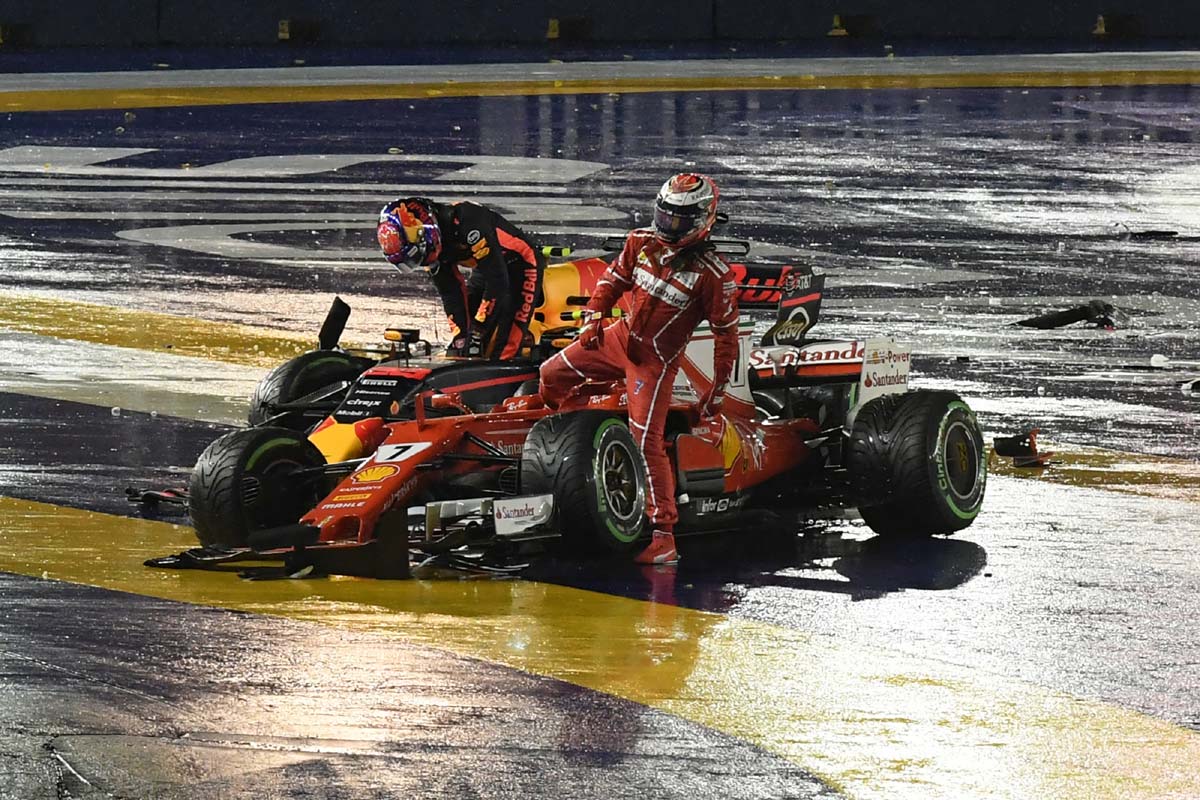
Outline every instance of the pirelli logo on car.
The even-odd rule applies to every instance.
[[[373,465],[359,471],[351,476],[351,480],[355,483],[378,483],[401,472],[398,467],[390,465]]]

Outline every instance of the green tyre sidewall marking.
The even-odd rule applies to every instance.
[[[623,420],[616,418],[611,418],[603,421],[598,427],[593,438],[593,474],[596,491],[597,508],[601,520],[611,536],[618,541],[624,544],[628,544],[634,541],[641,532],[635,529],[632,533],[626,533],[614,524],[606,502],[603,477],[603,462],[600,451],[601,440],[608,429],[617,426],[627,428]]]
[[[278,446],[284,445],[295,444],[297,440],[283,437],[269,440],[255,449],[255,450],[246,461],[244,467],[244,471],[251,471],[257,461],[268,452]]]
[[[935,475],[934,482],[948,509],[959,519],[967,521],[973,520],[981,510],[986,480],[987,463],[980,448],[976,447],[976,486],[980,487],[978,496],[972,507],[965,510],[960,508],[952,492],[947,488],[943,489],[939,476],[948,474],[947,464],[946,433],[948,425],[956,410],[961,410],[971,424],[972,434],[979,429],[977,420],[972,410],[962,400],[955,400],[948,404],[940,419],[936,435],[933,455]],[[947,487],[950,481],[946,478]]]

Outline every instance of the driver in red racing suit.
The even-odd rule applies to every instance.
[[[709,177],[689,173],[674,176],[662,186],[655,203],[654,228],[631,231],[622,250],[604,274],[588,304],[588,318],[575,341],[540,367],[541,395],[548,407],[557,408],[586,380],[610,381],[625,379],[631,433],[641,449],[648,472],[647,512],[653,525],[652,543],[634,559],[645,564],[675,563],[678,559],[672,528],[677,521],[674,477],[663,436],[674,383],[684,350],[698,323],[707,318],[715,334],[713,382],[709,387],[695,387],[700,395],[698,406],[702,418],[717,414],[738,350],[738,314],[735,279],[730,268],[706,240],[715,221],[719,190]],[[631,314],[606,327],[603,321],[621,295],[631,292]]]
[[[380,214],[376,237],[387,260],[397,266],[426,267],[439,293],[451,327],[450,353],[506,360],[518,356],[540,297],[545,259],[529,237],[498,213],[471,201],[443,204],[420,198],[403,198],[386,205]],[[458,266],[473,268],[470,279],[465,280]]]

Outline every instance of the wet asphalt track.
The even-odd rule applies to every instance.
[[[1178,387],[1200,370],[1199,130],[1196,86],[932,89],[625,93],[11,113],[0,155],[0,271],[3,354],[0,493],[4,498],[0,597],[0,797],[171,797],[266,796],[649,796],[774,797],[1195,797],[1200,703],[1197,402]],[[724,186],[734,234],[754,237],[768,257],[822,266],[830,272],[826,335],[892,332],[914,341],[920,385],[956,387],[979,412],[989,436],[1037,423],[1069,462],[1047,476],[993,474],[984,516],[963,535],[898,551],[849,520],[820,523],[796,538],[688,540],[677,572],[648,572],[617,564],[536,564],[523,583],[482,589],[464,600],[459,583],[389,590],[344,585],[168,581],[137,568],[138,548],[182,534],[123,519],[125,484],[179,483],[198,451],[227,424],[285,335],[309,336],[335,291],[355,305],[354,332],[365,341],[398,316],[436,321],[424,288],[374,261],[371,217],[383,198],[404,191],[488,198],[552,241],[584,249],[636,221],[664,172],[695,163]],[[1010,326],[1016,318],[1100,297],[1132,312],[1125,329],[1036,332]],[[94,324],[109,314],[89,304],[126,309],[126,325]],[[162,312],[198,321],[189,341]],[[795,63],[780,72],[826,74],[830,64]],[[850,75],[879,69],[874,61],[832,65]],[[445,156],[476,153],[524,160],[466,162]],[[1173,230],[1172,238],[1136,239],[1145,230]],[[549,158],[584,162],[538,172]],[[1170,357],[1167,369],[1147,369],[1154,353]],[[103,514],[80,520],[55,507]]]
[[[635,791],[650,796],[805,798],[833,795],[799,767],[735,739],[630,701],[422,647],[379,648],[378,638],[317,624],[304,624],[0,574],[0,598],[21,610],[0,624],[6,718],[1,732],[3,796],[16,798],[437,797],[615,797]]]

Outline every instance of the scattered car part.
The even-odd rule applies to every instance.
[[[1087,303],[1073,308],[1043,314],[1018,321],[1016,325],[1040,329],[1054,329],[1084,321],[1109,330],[1116,329],[1120,325],[1126,324],[1129,316],[1111,304],[1099,299],[1093,299]]]
[[[1053,463],[1049,460],[1054,452],[1039,452],[1037,446],[1037,439],[1040,429],[1034,428],[1024,433],[1006,437],[994,437],[993,442],[994,452],[1000,456],[1013,458],[1013,466],[1019,468],[1043,468]]]

